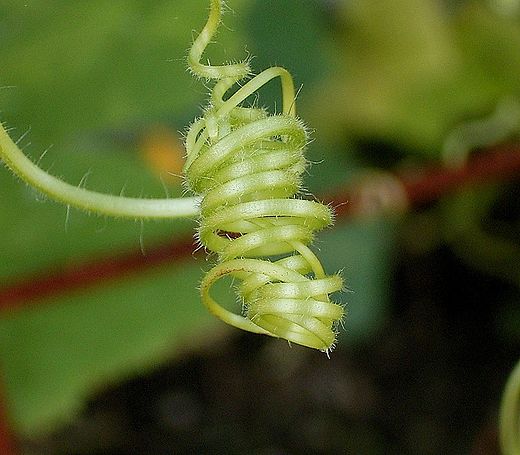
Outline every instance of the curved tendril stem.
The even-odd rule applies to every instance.
[[[342,289],[343,281],[339,275],[327,276],[319,260],[308,246],[313,238],[313,233],[331,224],[333,216],[329,208],[320,203],[298,199],[296,195],[301,187],[301,176],[306,166],[304,152],[308,139],[306,128],[296,116],[294,83],[289,72],[282,67],[272,67],[246,81],[251,74],[247,62],[217,66],[200,64],[200,59],[220,24],[223,1],[212,0],[209,18],[202,32],[195,40],[187,61],[193,73],[201,77],[216,80],[211,93],[211,103],[202,117],[192,125],[186,139],[188,157],[185,170],[189,188],[203,196],[198,237],[207,249],[218,254],[218,263],[204,277],[201,286],[202,301],[212,313],[227,323],[241,329],[280,338],[327,352],[333,347],[336,337],[336,328],[344,313],[343,307],[331,301],[329,295]],[[282,90],[282,114],[270,115],[267,110],[240,105],[266,84],[279,76]],[[243,314],[237,314],[220,305],[211,295],[212,286],[226,275],[243,281],[236,293],[243,303]],[[226,99],[226,95],[234,86],[237,90]]]
[[[292,116],[296,116],[295,95],[294,84],[291,74],[285,68],[279,67],[272,67],[263,71],[254,77],[238,90],[228,99],[224,101],[222,98],[223,93],[214,96],[213,101],[218,106],[217,117],[223,117],[227,115],[236,107],[247,98],[258,90],[271,80],[277,77],[280,77],[282,88],[282,93],[283,113]],[[221,83],[226,81],[229,79],[224,79]],[[227,89],[231,88],[227,85]]]
[[[250,71],[249,65],[245,62],[224,65],[220,66],[206,65],[199,63],[206,48],[215,34],[217,30],[221,20],[223,3],[222,0],[211,0],[210,5],[210,11],[208,19],[204,27],[193,43],[188,55],[188,64],[191,71],[197,76],[208,79],[220,79],[228,77],[234,78],[238,77],[239,79],[245,77]]]
[[[132,198],[99,193],[71,185],[45,172],[29,159],[24,154],[8,135],[4,127],[0,123],[0,157],[11,170],[15,174],[25,182],[52,199],[85,211],[116,217],[121,217],[138,219],[155,218],[169,218],[190,217],[198,215],[200,198],[196,197],[169,199],[152,199]]]
[[[502,451],[504,455],[516,455],[520,454],[520,360],[515,367],[508,380],[503,394],[500,412],[500,440]]]
[[[320,203],[297,198],[306,164],[304,151],[308,141],[307,129],[296,116],[294,83],[289,72],[282,67],[272,67],[253,77],[228,98],[224,99],[229,89],[252,74],[247,61],[217,66],[199,63],[221,21],[224,0],[210,0],[210,13],[206,24],[195,40],[188,55],[188,66],[199,77],[216,80],[211,95],[212,104],[201,117],[191,125],[185,141],[187,157],[184,169],[189,187],[201,196],[176,199],[142,199],[102,194],[71,185],[47,173],[26,157],[0,124],[0,157],[10,169],[24,181],[50,197],[74,207],[111,216],[137,218],[170,218],[200,215],[199,240],[209,250],[217,253],[220,262],[207,273],[201,284],[202,301],[210,311],[227,323],[247,331],[283,338],[295,343],[329,352],[335,344],[338,324],[344,315],[344,307],[331,301],[328,296],[341,290],[344,282],[338,274],[327,276],[319,260],[308,246],[316,232],[331,224],[333,219],[331,209]],[[272,79],[280,77],[283,113],[270,116],[267,110],[240,105]],[[212,299],[210,288],[225,275],[243,280],[237,294],[244,303],[243,315],[233,313]]]
[[[186,161],[183,167],[183,173],[185,174],[187,170],[198,156],[203,145],[207,141],[208,135],[205,129],[205,120],[202,118],[194,122],[191,127],[187,135],[185,143],[185,147],[187,152]]]

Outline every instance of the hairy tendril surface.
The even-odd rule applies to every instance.
[[[219,263],[205,275],[201,285],[202,300],[211,312],[227,323],[244,330],[279,337],[298,344],[326,351],[333,347],[336,337],[337,325],[344,313],[342,306],[332,302],[328,295],[342,289],[343,283],[339,275],[327,276],[319,260],[308,246],[312,241],[314,233],[331,224],[334,218],[330,208],[318,202],[296,198],[301,186],[301,178],[307,164],[304,153],[308,138],[305,127],[296,116],[294,83],[288,71],[280,67],[272,67],[253,77],[247,62],[217,66],[201,64],[201,57],[216,32],[221,20],[223,1],[211,0],[210,15],[204,28],[194,42],[188,57],[189,67],[196,76],[215,81],[211,94],[211,102],[203,116],[191,125],[186,138],[187,161],[184,169],[189,189],[201,196],[199,240],[208,250],[217,254]],[[281,80],[283,113],[271,116],[265,109],[241,106],[243,102],[275,77]],[[225,275],[240,280],[237,293],[243,305],[243,314],[236,314],[223,307],[212,297],[211,287]],[[230,97],[225,96],[240,80],[242,84]]]
[[[329,295],[342,289],[343,283],[339,275],[327,276],[320,262],[308,246],[312,241],[314,233],[332,223],[333,215],[329,207],[314,201],[300,199],[295,196],[301,190],[301,177],[307,165],[303,152],[308,141],[306,129],[295,113],[295,93],[292,78],[288,71],[280,67],[272,67],[253,77],[247,62],[218,66],[201,64],[201,57],[220,24],[224,2],[220,0],[210,0],[210,13],[207,23],[193,44],[188,56],[188,65],[193,74],[203,79],[215,81],[211,94],[210,105],[202,117],[192,124],[186,136],[187,161],[184,169],[188,186],[197,195],[189,198],[163,199],[132,198],[100,193],[72,185],[46,172],[27,158],[0,123],[0,157],[5,165],[24,181],[52,199],[82,210],[104,215],[137,219],[168,219],[200,215],[199,239],[206,249],[217,254],[220,262],[203,277],[201,288],[202,300],[212,313],[231,325],[249,331],[287,339],[291,342],[326,351],[333,347],[336,337],[337,325],[344,315],[343,307],[330,301]],[[243,102],[267,83],[277,77],[281,81],[283,113],[271,116],[265,109],[242,106]],[[215,301],[210,291],[213,285],[227,275],[242,281],[237,291],[243,306],[243,314],[234,314]],[[240,81],[239,89],[226,99],[227,93]]]

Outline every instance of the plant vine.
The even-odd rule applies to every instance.
[[[508,380],[503,394],[500,412],[500,440],[502,451],[504,455],[516,455],[520,454],[520,360],[515,367]]]
[[[186,138],[187,159],[184,169],[187,185],[196,196],[176,199],[154,199],[132,198],[103,194],[73,186],[45,172],[29,159],[9,136],[4,126],[0,124],[0,158],[18,177],[51,198],[82,210],[110,216],[140,219],[188,217],[199,215],[198,239],[206,249],[217,254],[218,262],[203,278],[201,286],[202,301],[212,313],[229,324],[244,330],[286,339],[291,342],[328,352],[336,342],[337,327],[344,314],[344,307],[331,301],[330,294],[342,290],[344,280],[337,274],[329,276],[309,246],[316,232],[332,224],[334,215],[329,207],[319,202],[298,197],[302,187],[302,176],[307,166],[304,151],[309,139],[305,126],[296,116],[294,83],[289,72],[282,67],[271,67],[253,77],[248,61],[221,65],[201,64],[201,58],[220,25],[224,0],[210,0],[210,13],[206,24],[189,50],[188,65],[194,76],[214,82],[208,109],[189,128]],[[245,101],[270,81],[279,78],[282,83],[282,113],[271,115],[266,109],[244,105]],[[211,293],[212,286],[226,275],[241,281],[237,293],[243,308],[241,314],[234,313],[215,301]],[[237,85],[233,95],[225,97]]]

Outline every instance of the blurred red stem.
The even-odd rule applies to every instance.
[[[9,420],[6,411],[7,407],[5,405],[4,395],[3,390],[0,390],[0,454],[5,455],[16,455],[19,453],[13,433],[9,424]],[[2,385],[0,383],[0,389],[3,389]]]
[[[54,270],[50,273],[28,278],[0,288],[0,310],[12,310],[24,307],[36,300],[61,294],[70,291],[82,290],[118,278],[123,278],[135,272],[153,268],[160,265],[189,257],[193,250],[193,239],[189,237],[178,240],[174,243],[159,245],[154,248],[146,250],[146,256],[139,250],[126,252],[116,255],[101,257],[88,262],[74,264],[65,268]]]
[[[415,207],[435,200],[445,194],[467,185],[508,180],[520,175],[520,144],[507,144],[490,150],[486,153],[477,154],[466,166],[452,169],[440,168],[418,173],[414,176],[404,176],[402,180],[411,205]]]
[[[31,304],[38,304],[42,299],[68,292],[80,290],[165,264],[174,262],[190,256],[193,250],[193,239],[183,238],[172,243],[160,245],[148,251],[144,257],[140,251],[125,252],[114,256],[97,258],[85,263],[75,264],[66,268],[25,278],[19,281],[0,287],[0,310],[4,312],[26,307]],[[504,181],[520,175],[520,145],[505,145],[485,153],[476,155],[466,166],[459,168],[435,168],[410,172],[398,176],[395,180],[409,206],[416,207],[435,200],[443,195],[469,185],[497,181]],[[363,209],[358,202],[356,188],[351,188],[322,199],[331,202],[336,208],[338,221],[363,214]]]

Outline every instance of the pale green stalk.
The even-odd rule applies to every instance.
[[[500,412],[500,441],[503,455],[520,455],[520,360],[515,367],[508,380],[503,394]]]
[[[0,124],[0,157],[9,168],[22,180],[50,198],[82,210],[115,217],[123,217],[139,219],[156,218],[175,218],[196,216],[199,211],[199,198],[157,199],[130,198],[99,193],[71,185],[45,172],[29,159],[23,153],[7,133],[4,126]]]
[[[288,71],[280,67],[269,68],[244,83],[226,100],[225,95],[238,82],[251,75],[248,62],[217,66],[199,63],[204,52],[216,32],[221,19],[222,2],[212,0],[209,19],[189,53],[188,62],[193,73],[203,78],[216,80],[211,96],[211,104],[202,117],[192,125],[187,136],[187,161],[184,169],[190,189],[202,196],[199,240],[207,249],[218,254],[219,262],[203,279],[201,287],[202,300],[211,312],[229,324],[241,329],[287,339],[291,342],[326,351],[333,347],[336,337],[336,325],[345,312],[341,306],[330,301],[329,294],[342,290],[343,282],[339,275],[327,276],[319,260],[307,245],[311,243],[315,232],[331,224],[333,217],[329,207],[314,201],[300,200],[295,197],[301,187],[301,177],[306,167],[304,152],[308,139],[307,131],[296,115],[294,82]],[[270,115],[262,109],[241,105],[252,95],[274,78],[281,78],[283,114]],[[210,290],[215,283],[227,275],[243,281],[237,292],[244,305],[242,316],[223,307],[212,296]],[[269,256],[286,256],[272,262]]]

